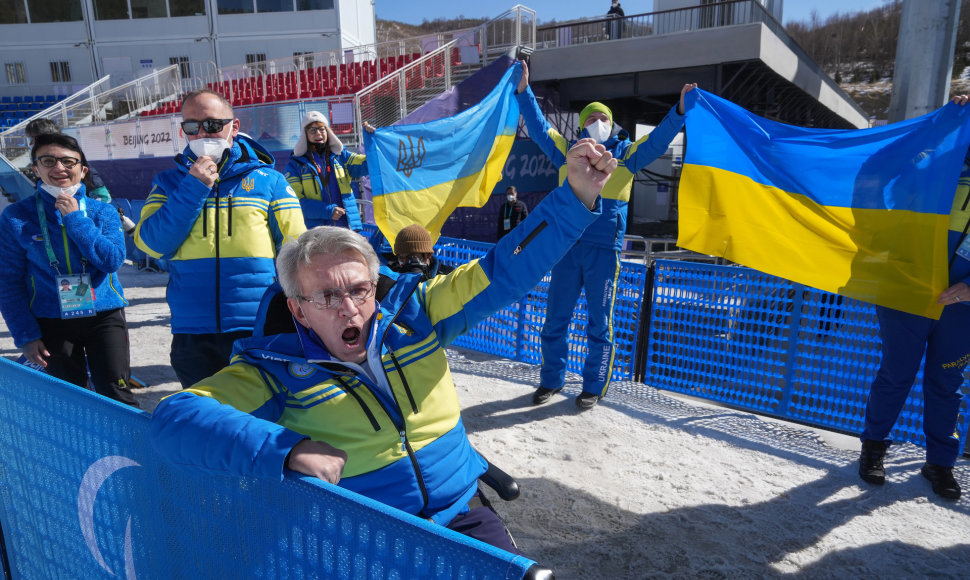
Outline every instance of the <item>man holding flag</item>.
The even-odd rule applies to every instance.
[[[939,496],[956,500],[962,493],[952,473],[960,445],[955,433],[961,397],[962,373],[970,357],[970,244],[967,240],[970,199],[970,172],[966,159],[970,138],[970,109],[965,95],[929,115],[889,125],[857,131],[799,128],[758,117],[734,104],[702,91],[694,92],[689,116],[687,152],[680,184],[679,247],[723,257],[752,268],[813,287],[875,304],[882,342],[881,366],[871,386],[866,408],[859,469],[861,479],[877,485],[885,482],[884,456],[891,441],[889,437],[912,388],[925,352],[923,429],[926,436],[926,461],[921,470]]]
[[[613,136],[615,130],[610,109],[602,103],[594,102],[586,106],[580,114],[581,137],[589,137],[604,145],[618,161],[618,168],[602,192],[604,208],[602,215],[552,270],[545,320],[541,335],[542,364],[539,387],[533,397],[533,404],[543,404],[563,388],[568,352],[567,331],[581,290],[585,290],[588,310],[587,338],[588,354],[584,365],[582,393],[576,398],[576,406],[583,410],[593,408],[607,391],[613,370],[613,317],[614,295],[620,268],[620,253],[626,231],[627,209],[634,175],[664,153],[684,123],[684,95],[695,88],[697,84],[685,84],[679,102],[650,134],[633,143]],[[528,67],[523,63],[523,75],[517,88],[517,96],[529,135],[560,170],[560,184],[565,178],[565,152],[571,144],[546,122],[528,83]]]
[[[871,385],[866,408],[859,473],[863,480],[878,485],[885,483],[884,455],[892,441],[889,436],[913,385],[925,352],[923,383],[923,427],[926,438],[926,461],[920,473],[930,481],[933,492],[946,499],[957,500],[961,495],[961,489],[952,472],[959,450],[959,441],[955,435],[961,399],[960,388],[964,381],[963,372],[970,357],[970,245],[967,235],[970,212],[970,152],[968,152],[953,202],[948,233],[949,287],[940,294],[937,302],[944,307],[940,319],[936,320],[881,306],[876,306],[882,349],[880,369]],[[954,102],[964,105],[969,97],[960,95]]]

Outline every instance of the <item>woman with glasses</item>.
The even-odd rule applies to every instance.
[[[87,197],[83,179],[88,171],[87,161],[76,139],[62,134],[37,135],[31,151],[32,169],[39,179],[36,194],[6,208],[0,218],[0,304],[0,311],[14,339],[27,361],[43,368],[52,375],[82,387],[87,387],[88,374],[96,392],[127,404],[137,406],[128,386],[130,371],[129,346],[124,310],[126,302],[116,273],[125,260],[126,246],[118,213],[111,205]]]
[[[310,111],[304,117],[301,124],[301,134],[285,170],[287,181],[299,197],[307,229],[324,224],[348,228],[358,232],[362,231],[362,220],[351,185],[351,180],[368,174],[365,156],[345,150],[341,142],[332,131],[325,115],[317,111]]]

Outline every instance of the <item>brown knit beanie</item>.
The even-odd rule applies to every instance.
[[[394,253],[396,256],[409,255],[421,253],[433,253],[433,245],[430,234],[426,229],[417,224],[412,224],[399,231],[396,238],[394,246]]]

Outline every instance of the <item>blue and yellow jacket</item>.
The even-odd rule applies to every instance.
[[[955,255],[960,243],[964,240],[965,232],[970,232],[970,161],[965,161],[955,194],[950,216],[948,235],[948,258],[950,259],[949,282],[951,286],[960,282],[970,284],[970,261]],[[961,302],[966,306],[969,302]]]
[[[119,215],[114,207],[87,197],[83,183],[74,197],[84,203],[84,211],[75,211],[63,217],[54,206],[54,198],[42,190],[6,208],[0,217],[0,237],[3,241],[0,258],[0,310],[17,347],[42,337],[36,318],[60,318],[60,300],[58,294],[58,274],[89,273],[94,290],[96,311],[101,312],[127,306],[116,272],[124,264],[126,248]],[[50,263],[38,220],[36,200],[41,199],[52,248],[58,263],[56,271]]]
[[[237,341],[231,365],[209,378],[160,402],[152,417],[153,444],[163,457],[174,463],[221,474],[282,478],[285,458],[294,445],[307,436],[344,450],[349,455],[339,485],[399,509],[446,524],[463,511],[477,488],[477,478],[486,470],[486,462],[472,449],[461,421],[458,398],[443,348],[484,318],[530,291],[600,213],[585,209],[567,185],[554,190],[525,221],[483,257],[422,283],[418,274],[403,274],[380,303],[371,325],[368,361],[380,356],[383,390],[355,365],[331,359],[319,340],[307,331],[263,336],[260,323],[253,338]]]
[[[323,225],[346,227],[358,232],[362,231],[362,221],[358,205],[351,186],[351,179],[361,177],[368,174],[365,155],[352,153],[344,148],[338,155],[328,151],[327,158],[331,171],[328,182],[325,187],[309,150],[303,155],[291,157],[285,169],[286,179],[299,198],[307,228]],[[345,216],[338,220],[331,220],[334,207],[343,207],[346,212]]]
[[[666,152],[670,143],[684,125],[685,116],[678,114],[675,105],[656,128],[648,135],[633,143],[612,137],[603,144],[618,161],[618,166],[602,191],[603,206],[602,217],[585,232],[580,241],[587,244],[621,250],[626,229],[627,212],[634,175]],[[517,95],[522,116],[531,138],[559,169],[560,184],[566,179],[566,168],[565,153],[575,141],[568,141],[549,124],[543,115],[532,91],[530,87]],[[587,137],[584,129],[582,136]]]
[[[175,158],[177,168],[157,174],[135,231],[135,244],[151,257],[168,259],[170,276],[167,297],[172,316],[172,333],[194,334],[252,330],[261,297],[275,279],[274,260],[281,243],[297,237],[306,230],[298,200],[282,174],[273,169],[273,157],[251,138],[238,134],[219,167],[219,180],[211,190],[187,172],[197,159],[188,148]]]

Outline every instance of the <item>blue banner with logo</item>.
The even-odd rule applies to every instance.
[[[131,579],[267,578],[366,578],[375,580],[397,578],[521,578],[534,563],[319,480],[289,475],[282,481],[191,474],[159,460],[151,447],[148,427],[150,415],[4,359],[0,359],[0,528],[12,578],[123,578]]]

